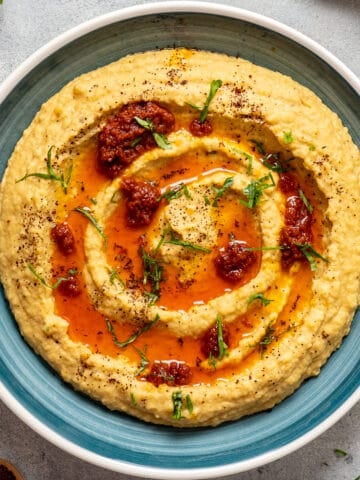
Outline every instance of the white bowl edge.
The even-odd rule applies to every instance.
[[[94,30],[116,22],[151,14],[184,13],[199,13],[217,15],[229,17],[250,22],[277,32],[307,48],[318,56],[339,73],[356,92],[360,94],[360,81],[350,69],[329,51],[313,40],[294,29],[268,17],[243,9],[214,3],[182,1],[159,2],[129,7],[105,14],[85,22],[61,34],[33,53],[6,78],[0,86],[0,105],[11,91],[33,68],[50,55],[72,41]],[[122,461],[101,456],[85,449],[64,438],[47,427],[32,414],[24,408],[20,402],[8,391],[0,381],[0,398],[13,412],[21,420],[44,438],[61,449],[83,460],[103,468],[117,472],[145,478],[155,478],[161,480],[208,479],[220,476],[226,476],[250,470],[274,461],[293,452],[302,447],[323,433],[341,419],[360,399],[360,387],[332,414],[310,431],[285,446],[250,459],[221,466],[190,469],[170,469],[136,465]]]

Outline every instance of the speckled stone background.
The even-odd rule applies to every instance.
[[[3,0],[4,4],[0,6],[0,82],[34,51],[62,32],[98,15],[143,2],[118,0]],[[321,44],[348,66],[356,75],[360,76],[360,0],[227,0],[222,3],[247,9],[276,19],[300,31]],[[356,405],[347,415],[328,431],[306,446],[284,458],[252,471],[227,477],[231,480],[354,480],[360,477],[360,405]],[[101,469],[63,452],[42,438],[23,423],[0,401],[0,458],[5,458],[14,463],[23,474],[25,480],[125,480],[131,477]],[[338,448],[347,454],[341,455],[334,453]]]

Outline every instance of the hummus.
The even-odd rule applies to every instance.
[[[215,425],[273,407],[296,390],[307,377],[315,376],[349,330],[359,299],[360,246],[359,198],[359,152],[338,117],[310,91],[289,78],[239,59],[219,54],[182,49],[172,49],[132,55],[73,80],[43,105],[15,148],[2,181],[0,195],[0,274],[9,303],[25,339],[69,384],[111,408],[150,422],[185,427]]]

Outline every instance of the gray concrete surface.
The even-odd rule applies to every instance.
[[[0,9],[0,49],[0,81],[4,80],[18,65],[37,49],[62,32],[88,19],[126,6],[144,3],[133,0],[5,0]],[[360,76],[360,0],[222,0],[227,4],[251,10],[273,18],[295,28],[321,44],[347,65],[356,75]],[[354,480],[360,476],[360,405],[357,405],[332,428],[298,451],[263,467],[226,478],[233,480]],[[65,453],[42,438],[16,417],[5,405],[0,402],[0,458],[5,458],[14,463],[23,473],[25,480],[124,480],[130,477],[101,469]],[[336,448],[347,452],[345,456],[335,455]]]

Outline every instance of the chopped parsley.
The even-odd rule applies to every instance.
[[[186,404],[187,410],[188,410],[190,414],[193,413],[193,403],[190,395],[188,394],[187,393],[185,400],[186,400]]]
[[[110,271],[110,278],[109,276],[110,283],[113,285],[117,280],[124,288],[125,284],[125,283],[121,278],[119,274],[119,273],[116,268],[115,268]]]
[[[158,146],[159,147],[165,150],[171,148],[171,145],[166,135],[156,132],[155,127],[153,123],[150,118],[144,119],[139,118],[141,117],[135,116],[134,118],[137,123],[142,127],[145,129],[150,131],[155,141]],[[135,146],[141,139],[140,140],[139,140],[132,146]],[[136,139],[132,142],[134,143],[137,139]]]
[[[191,398],[189,394],[185,396],[185,400],[184,402],[182,391],[177,391],[172,393],[173,412],[172,415],[173,419],[177,420],[181,420],[183,418],[182,413],[183,407],[185,406],[187,410],[188,410],[190,414],[193,412],[193,404]]]
[[[272,302],[273,300],[266,298],[263,293],[256,293],[249,296],[248,303],[249,305],[254,302],[254,301],[259,300],[263,306],[266,306]]]
[[[261,359],[262,358],[267,346],[273,342],[277,338],[274,335],[275,331],[271,325],[269,325],[266,330],[265,334],[261,341],[259,343],[261,355]]]
[[[141,247],[140,251],[143,265],[143,285],[151,284],[151,290],[144,293],[150,299],[150,305],[152,305],[160,298],[160,283],[163,279],[163,260],[157,256],[161,245],[166,244],[171,244],[180,246],[188,249],[207,253],[211,253],[211,249],[202,246],[194,243],[177,238],[176,234],[170,227],[163,230],[156,248],[152,251],[146,251],[144,247]]]
[[[204,123],[208,115],[208,113],[209,107],[211,102],[215,96],[218,90],[222,85],[222,80],[213,80],[210,85],[210,89],[207,98],[203,107],[202,108],[195,105],[191,103],[186,103],[192,108],[200,111],[199,121],[200,123]]]
[[[216,318],[216,324],[215,322],[217,333],[217,338],[218,354],[216,357],[213,352],[210,352],[208,359],[208,362],[215,370],[217,366],[217,362],[223,360],[224,357],[228,355],[228,346],[224,340],[223,331],[223,327],[222,318],[219,313]]]
[[[222,187],[218,188],[213,185],[212,189],[215,193],[215,197],[211,206],[218,207],[218,201],[233,184],[234,182],[234,177],[229,177],[225,179],[223,184]]]
[[[223,330],[222,319],[220,315],[218,314],[216,319],[217,331],[217,340],[219,352],[218,359],[219,361],[223,359],[227,354],[228,356],[228,346],[225,342],[223,336]]]
[[[341,457],[344,457],[348,455],[349,454],[345,451],[341,449],[336,448],[335,450],[334,448],[334,452],[337,456]]]
[[[105,233],[102,228],[92,214],[90,208],[86,207],[76,207],[74,210],[79,213],[86,217],[89,221],[95,228],[101,236],[103,239],[106,246],[107,244],[107,238]]]
[[[245,157],[248,161],[247,174],[250,175],[252,171],[253,162],[254,156],[245,151],[235,147],[231,147],[231,149],[234,153]]]
[[[153,253],[147,252],[142,246],[141,250],[141,254],[143,265],[143,284],[146,285],[150,283],[151,287],[151,291],[146,293],[151,301],[151,305],[156,302],[160,295],[160,282],[162,281],[163,271],[162,260],[157,257],[157,247]],[[159,244],[163,242],[162,238],[159,243]]]
[[[177,238],[175,233],[172,229],[165,231],[164,236],[164,244],[171,244],[180,246],[189,249],[200,251],[206,253],[211,253],[211,249],[209,249],[200,245],[192,243],[192,242],[182,240]],[[170,234],[170,238],[166,240],[165,235]]]
[[[26,174],[15,182],[18,183],[30,177],[37,177],[43,179],[59,182],[65,194],[67,193],[68,188],[72,174],[73,167],[73,163],[71,162],[69,169],[66,176],[62,173],[60,175],[56,174],[53,168],[51,158],[51,152],[54,147],[52,145],[47,152],[47,159],[46,163],[47,169],[47,173],[38,173],[38,172]]]
[[[130,143],[130,147],[132,148],[135,148],[141,141],[143,137],[141,135],[137,137]]]
[[[254,208],[258,205],[264,190],[275,186],[275,182],[273,177],[271,173],[259,179],[252,182],[243,189],[243,194],[247,197],[247,201],[240,199],[240,203],[250,209]]]
[[[147,349],[147,345],[144,345],[142,350],[137,349],[134,345],[134,348],[139,355],[140,357],[140,363],[136,372],[135,371],[135,376],[137,376],[141,374],[147,367],[150,363],[150,360],[147,358],[146,353]]]
[[[301,251],[302,253],[308,261],[309,262],[311,271],[315,271],[317,269],[317,265],[315,259],[318,258],[326,262],[330,262],[328,260],[315,250],[311,244],[310,244],[304,243],[306,244],[296,244]]]
[[[151,321],[146,323],[139,329],[127,339],[124,341],[120,341],[117,336],[114,329],[112,322],[108,319],[106,319],[106,323],[108,331],[111,335],[113,340],[113,343],[117,346],[121,348],[124,348],[135,341],[140,336],[144,333],[148,331],[153,325],[159,321],[159,315],[156,315],[154,319],[154,320]]]
[[[293,142],[294,140],[293,136],[291,131],[285,132],[284,130],[283,135],[283,140],[286,145],[287,145]]]
[[[183,195],[187,198],[190,199],[192,198],[188,189],[187,185],[183,184],[184,183],[180,183],[176,185],[171,189],[167,190],[158,198],[158,201],[165,199],[169,204],[171,200],[179,198]]]
[[[210,90],[204,105],[200,113],[200,117],[199,119],[200,123],[204,123],[207,117],[210,104],[216,94],[218,90],[222,85],[222,80],[213,80],[210,86]]]
[[[255,145],[259,154],[264,155],[266,154],[263,144],[263,143],[257,140],[253,139],[249,140]]]
[[[181,391],[177,391],[172,393],[173,411],[172,417],[176,420],[180,420],[182,417],[182,393]]]
[[[299,195],[305,206],[311,215],[312,211],[313,213],[313,208],[311,204],[307,198],[304,193],[300,188],[299,191]]]
[[[47,288],[54,290],[59,287],[60,284],[65,281],[68,281],[71,276],[77,275],[78,272],[77,269],[69,269],[66,277],[58,277],[53,285],[49,284],[38,272],[37,273],[34,267],[31,263],[27,264],[27,265],[32,274],[39,280],[41,284],[45,286]]]

